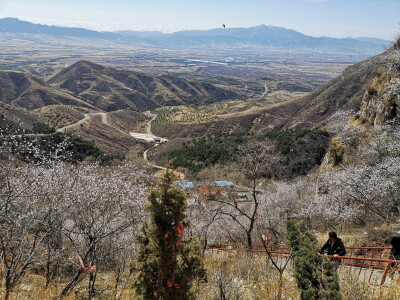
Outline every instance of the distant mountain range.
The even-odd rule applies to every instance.
[[[112,33],[104,32],[100,32],[79,28],[62,27],[37,24],[34,24],[26,21],[22,21],[16,18],[4,18],[0,20],[0,32],[7,33],[13,33],[15,34],[20,33],[34,35],[46,35],[62,37],[72,37],[95,38],[113,40],[118,39],[119,35]]]
[[[0,33],[37,35],[45,35],[62,38],[71,37],[102,39],[119,43],[139,44],[145,44],[152,46],[174,48],[190,47],[229,46],[233,47],[238,46],[242,47],[251,46],[265,46],[269,47],[310,50],[328,52],[364,53],[374,54],[380,52],[392,42],[374,38],[342,38],[314,37],[308,36],[293,30],[280,27],[261,25],[256,27],[244,28],[220,28],[208,30],[189,30],[166,34],[156,31],[143,32],[139,31],[100,32],[79,28],[75,28],[52,26],[36,24],[13,18],[0,19]]]

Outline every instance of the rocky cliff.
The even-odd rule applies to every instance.
[[[362,101],[362,105],[358,115],[361,120],[370,124],[377,125],[383,125],[387,120],[400,118],[400,50],[394,50],[398,55],[392,59],[391,64],[385,69],[378,69],[373,72],[373,79],[368,85]]]

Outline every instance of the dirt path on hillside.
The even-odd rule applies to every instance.
[[[261,96],[260,99],[264,98],[267,94],[269,90],[267,86],[267,84],[266,82],[264,86],[265,90]]]
[[[93,116],[97,115],[101,115],[103,123],[115,129],[125,135],[128,135],[134,138],[148,141],[149,142],[159,138],[161,142],[165,142],[169,140],[162,138],[160,138],[152,134],[151,129],[151,122],[155,120],[157,116],[156,114],[152,114],[149,110],[144,113],[152,118],[147,124],[146,134],[130,132],[129,134],[109,124],[107,120],[107,114],[102,112],[84,114],[84,118],[75,123],[66,126],[61,128],[57,129],[57,132],[65,132],[69,129],[79,126],[89,119]],[[157,146],[158,145],[154,145],[153,147],[148,149],[144,152],[143,157],[146,162],[150,167],[158,169],[163,172],[167,170],[167,167],[160,166],[153,164],[148,160],[147,155],[147,151]],[[182,180],[185,178],[183,173],[172,170],[176,176]]]
[[[153,114],[149,111],[148,112],[147,110],[145,114],[153,118],[148,122],[147,129],[147,134],[149,135],[153,135],[151,131],[151,124],[153,120],[154,122],[155,118],[156,120],[157,114]]]
[[[134,138],[144,140],[148,142],[154,142],[158,139],[157,143],[161,143],[169,141],[167,140],[169,139],[162,138],[155,135],[151,132],[151,122],[155,120],[157,116],[156,114],[152,114],[150,111],[146,111],[144,114],[147,116],[151,117],[151,120],[147,122],[147,125],[146,134],[142,133],[130,132],[130,135]]]
[[[157,146],[156,143],[153,147],[148,149],[143,153],[143,157],[146,162],[149,166],[160,170],[161,171],[157,172],[156,176],[160,177],[162,172],[166,171],[167,169],[166,167],[160,166],[153,164],[148,160],[147,155],[148,150],[152,149]],[[152,114],[150,111],[146,111],[146,115],[151,117],[151,120],[147,123],[147,127],[146,131],[148,136],[156,138],[158,138],[152,134],[151,129],[151,122],[155,120],[157,116],[156,114]],[[178,179],[184,180],[185,177],[183,173],[174,170],[168,169],[171,171],[176,175]],[[161,142],[165,141],[166,142],[169,140],[161,138],[160,137]]]
[[[77,126],[79,126],[85,122],[85,121],[89,120],[92,116],[101,115],[102,119],[102,122],[106,125],[113,128],[114,129],[125,135],[130,135],[116,127],[109,124],[107,120],[107,114],[102,112],[97,112],[99,113],[90,113],[84,114],[84,119],[82,119],[77,122],[58,129],[57,128],[57,132],[66,132],[67,130]]]

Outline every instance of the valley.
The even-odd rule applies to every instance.
[[[381,48],[382,39],[312,37],[280,27],[263,25],[247,28],[223,28],[207,30],[187,30],[175,33],[99,32],[85,29],[40,25],[13,19],[0,19],[0,218],[0,299],[137,299],[141,295],[145,299],[397,299],[399,294],[397,261],[388,258],[394,236],[400,233],[400,38],[385,49]],[[333,230],[339,235],[346,250],[338,257],[319,255],[320,249]],[[299,283],[309,278],[313,283],[306,288]]]
[[[229,80],[231,84],[243,87],[247,85],[249,95],[263,87],[253,88],[254,80],[262,83],[262,77],[269,81],[277,80],[301,83],[299,88],[307,91],[324,82],[339,75],[344,68],[365,58],[365,55],[361,55],[317,53],[306,56],[302,53],[291,52],[287,49],[278,50],[260,46],[247,49],[235,48],[229,49],[223,48],[210,51],[206,48],[193,50],[187,49],[178,50],[136,46],[124,44],[116,44],[109,41],[103,41],[75,39],[60,40],[56,38],[48,37],[38,42],[23,36],[19,39],[0,33],[0,39],[2,43],[2,52],[0,58],[0,65],[2,70],[17,70],[47,79],[63,69],[79,60],[88,60],[103,65],[122,70],[138,70],[155,74],[165,74],[220,83]],[[18,53],[18,49],[31,49],[22,51]]]

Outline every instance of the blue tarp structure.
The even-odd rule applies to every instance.
[[[216,186],[220,187],[229,186],[234,186],[234,184],[232,182],[228,181],[215,181]]]
[[[183,188],[194,188],[194,184],[191,182],[179,182],[178,185]]]

